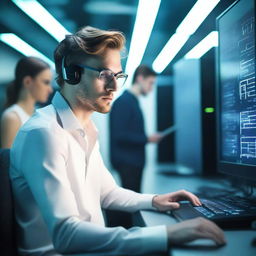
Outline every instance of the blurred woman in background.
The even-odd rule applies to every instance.
[[[19,129],[29,118],[33,114],[36,102],[43,103],[47,102],[49,96],[52,91],[51,82],[52,78],[52,74],[49,65],[41,59],[34,57],[23,57],[17,64],[15,70],[15,79],[7,88],[7,101],[5,105],[5,109],[2,115],[1,124],[1,148],[10,148],[17,133]]]

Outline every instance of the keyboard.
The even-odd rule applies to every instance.
[[[181,220],[189,219],[201,216],[209,219],[217,223],[219,226],[227,228],[237,228],[239,227],[244,228],[251,227],[253,221],[256,221],[256,198],[246,198],[238,196],[227,196],[216,199],[217,198],[200,198],[203,206],[193,206],[190,202],[185,202],[181,203],[181,207],[179,209],[172,211],[172,215]]]

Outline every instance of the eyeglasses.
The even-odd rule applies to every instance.
[[[105,69],[98,69],[88,66],[80,64],[75,64],[78,66],[82,68],[91,70],[99,72],[99,76],[98,78],[103,81],[104,81],[105,85],[109,85],[113,80],[115,76],[115,80],[116,78],[118,88],[122,88],[124,85],[127,79],[128,75],[124,73],[121,71],[117,73],[113,73],[111,70]]]

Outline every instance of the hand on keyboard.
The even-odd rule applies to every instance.
[[[166,194],[160,195],[155,196],[152,203],[154,207],[158,209],[160,211],[167,211],[179,208],[179,201],[187,200],[191,202],[192,204],[196,206],[200,206],[202,204],[201,203],[198,197],[193,194],[192,193],[185,190],[180,190],[178,191]]]
[[[217,245],[223,245],[226,243],[223,231],[214,223],[208,220],[201,217],[193,219],[184,221],[167,227],[168,237],[170,246],[171,245],[177,245],[182,244],[193,241],[194,240],[202,238],[214,240]]]

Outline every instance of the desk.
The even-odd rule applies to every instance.
[[[172,249],[169,255],[176,256],[199,256],[203,255],[222,256],[256,256],[256,247],[252,247],[251,242],[253,238],[256,238],[256,230],[238,230],[234,231],[225,231],[226,240],[228,244],[217,249],[213,242],[201,239],[192,243],[188,246],[180,247],[176,247]],[[191,191],[196,191],[199,186],[211,186],[223,188],[223,184],[219,183],[219,179],[209,179],[192,176],[182,176],[161,174],[156,172],[147,176],[147,172],[144,178],[143,193],[165,193],[181,189],[185,189]],[[150,211],[140,211],[134,215],[135,224],[142,226],[151,226],[164,224],[169,225],[175,224],[177,221],[169,215],[162,213]]]

